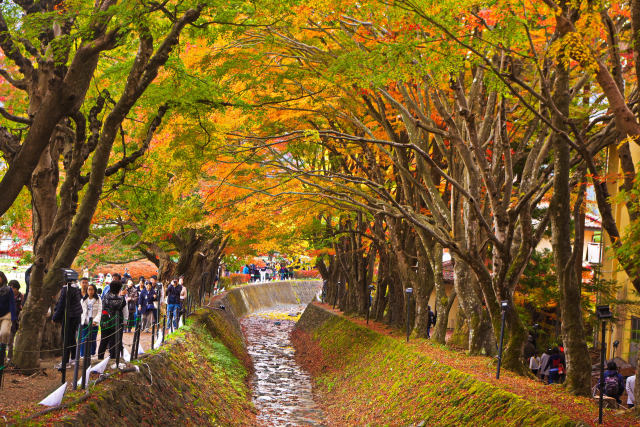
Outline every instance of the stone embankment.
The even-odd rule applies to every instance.
[[[320,280],[308,280],[304,281],[292,280],[250,284],[235,288],[224,295],[220,302],[227,308],[231,310],[237,319],[254,312],[280,306],[307,304],[313,300],[321,290],[322,284]]]

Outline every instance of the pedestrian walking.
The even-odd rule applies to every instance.
[[[138,300],[138,310],[142,315],[143,323],[142,327],[144,331],[147,331],[151,326],[153,319],[154,302],[156,301],[157,297],[154,289],[153,289],[151,281],[147,281],[145,284],[145,288],[140,294]]]
[[[102,313],[102,302],[97,293],[97,289],[95,285],[89,284],[87,288],[87,297],[81,301],[83,311],[81,320],[82,330],[82,343],[80,349],[80,354],[83,358],[85,354],[84,350],[85,346],[84,343],[89,339],[89,354],[92,356],[96,354],[98,325],[100,324],[100,320]],[[90,325],[89,320],[92,320]]]
[[[173,322],[174,329],[178,329],[178,320],[180,309],[180,297],[182,290],[182,285],[177,282],[176,280],[172,280],[167,289],[167,319]]]
[[[121,348],[116,350],[116,342],[122,343],[121,335],[117,340],[116,333],[122,324],[123,318],[123,310],[126,304],[125,298],[119,295],[123,284],[119,281],[113,281],[110,285],[110,292],[103,296],[102,303],[102,312],[100,325],[101,331],[101,339],[98,351],[98,358],[103,360],[105,352],[108,348],[111,358],[115,359],[116,355],[116,351],[121,351]]]
[[[64,342],[64,346],[62,363],[58,369],[62,371],[62,365],[68,365],[70,358],[75,358],[77,339],[78,328],[81,322],[82,310],[82,299],[81,290],[75,282],[66,284],[62,289],[59,297],[54,309],[53,321],[62,324],[62,335]],[[67,300],[69,305],[67,306]]]
[[[635,384],[636,376],[635,374],[629,377],[628,377],[625,384],[625,388],[627,393],[627,402],[628,408],[633,408],[635,405],[635,394],[634,396],[635,388]]]
[[[153,312],[153,322],[157,324],[159,317],[159,311],[161,307],[161,302],[165,297],[165,292],[162,283],[157,281],[157,275],[153,275],[149,278],[152,284],[152,288],[156,294],[156,298],[153,304],[154,305]]]
[[[102,298],[103,298],[109,293],[110,289],[110,284],[114,279],[111,274],[107,274],[105,277],[104,283],[105,285],[101,294]]]
[[[430,330],[431,326],[435,326],[437,318],[437,315],[432,311],[430,306],[428,304],[427,309],[428,316],[427,319],[427,338],[430,338]]]
[[[126,289],[127,293],[125,297],[125,301],[127,302],[127,306],[129,315],[125,324],[125,330],[128,334],[135,325],[135,322],[138,316],[137,306],[138,304],[139,293],[137,287],[134,285],[132,280],[128,280]]]
[[[4,273],[0,271],[0,343],[3,352],[12,339],[12,333],[11,333],[13,324],[17,322],[17,315],[16,304],[13,290],[8,285],[7,279]]]
[[[560,352],[558,347],[554,347],[551,351],[551,353],[546,363],[545,370],[549,369],[548,370],[548,377],[547,384],[559,383],[561,373],[563,373],[564,369]]]
[[[180,276],[178,283],[179,283],[181,287],[180,296],[180,313],[181,315],[185,313],[186,311],[186,299],[188,295],[187,289],[185,285],[184,284],[184,276]]]
[[[540,358],[535,351],[534,354],[530,356],[529,361],[529,368],[534,375],[537,376],[539,370],[540,364]]]
[[[548,361],[551,356],[552,348],[547,348],[543,353],[540,358],[540,363],[539,368],[538,375],[543,381],[548,382],[548,378],[549,372],[550,367]]]
[[[89,279],[86,277],[84,277],[80,279],[80,288],[82,297],[84,300],[87,296],[87,291],[89,284]]]
[[[604,373],[604,394],[615,399],[618,404],[621,404],[621,397],[625,389],[625,384],[624,380],[622,376],[618,371],[617,364],[613,361],[609,361],[607,364],[607,368]],[[600,382],[599,380],[598,384],[599,386]]]
[[[16,334],[19,327],[20,313],[23,307],[23,302],[24,298],[23,294],[19,291],[20,285],[17,280],[9,280],[9,286],[13,292],[16,314],[16,320],[11,322],[11,335],[8,346],[7,359],[12,360],[13,358],[13,346]]]

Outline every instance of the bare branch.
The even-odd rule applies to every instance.
[[[29,118],[17,116],[10,113],[4,108],[0,106],[0,115],[1,115],[8,120],[15,122],[29,125],[32,124],[32,120]]]

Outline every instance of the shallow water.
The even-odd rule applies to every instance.
[[[257,420],[262,426],[326,426],[324,413],[316,404],[313,399],[310,376],[295,362],[294,351],[290,341],[290,334],[297,318],[289,315],[300,313],[305,306],[288,306],[278,310],[255,313],[240,320],[247,343],[248,351],[254,363],[255,373],[253,380],[253,400],[258,411]]]

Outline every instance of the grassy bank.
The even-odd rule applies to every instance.
[[[169,342],[159,349],[150,352],[134,364],[139,367],[139,372],[120,373],[93,387],[89,399],[73,404],[83,393],[78,391],[68,394],[63,402],[72,403],[69,407],[48,414],[27,419],[28,414],[14,414],[13,420],[19,424],[38,425],[183,425],[211,425],[230,426],[255,425],[255,411],[252,403],[248,380],[251,372],[250,359],[244,348],[241,337],[221,311],[201,310],[189,320],[188,324],[172,335]]]
[[[311,304],[301,318],[294,334],[294,342],[300,362],[311,371],[315,381],[315,389],[321,403],[326,407],[331,425],[435,425],[442,426],[465,425],[504,425],[569,426],[582,424],[566,416],[553,407],[533,403],[517,395],[478,380],[471,375],[441,363],[394,338],[380,334]]]

